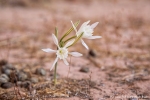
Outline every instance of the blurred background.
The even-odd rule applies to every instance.
[[[107,80],[112,81],[126,79],[126,81],[132,77],[125,77],[133,73],[139,78],[145,78],[149,81],[143,81],[142,86],[137,85],[142,89],[140,90],[149,94],[147,89],[150,89],[147,83],[149,82],[150,76],[150,11],[150,0],[0,0],[0,60],[4,59],[11,63],[15,64],[19,66],[27,66],[27,65],[44,67],[49,68],[54,60],[55,55],[45,53],[40,50],[43,48],[56,48],[52,40],[51,35],[54,31],[54,28],[57,27],[59,34],[59,39],[71,26],[70,21],[76,22],[76,21],[80,20],[79,28],[82,23],[89,20],[91,21],[90,24],[95,22],[99,22],[98,26],[94,29],[94,35],[99,35],[103,37],[102,39],[92,40],[85,40],[89,47],[90,47],[90,51],[84,51],[84,48],[79,41],[74,47],[73,46],[70,50],[78,51],[84,54],[84,57],[80,58],[80,62],[85,61],[88,63],[82,64],[84,66],[91,65],[93,69],[98,68],[94,75],[102,75],[104,79],[111,78]],[[75,73],[74,69],[77,71],[80,67],[73,67],[71,71],[73,73]],[[81,74],[71,74],[72,76],[77,78],[81,76]],[[74,61],[71,66],[76,66],[81,65]],[[60,68],[59,73],[65,76],[61,71],[64,68]],[[94,79],[100,80],[101,78],[97,77]],[[73,30],[72,34],[75,34]],[[95,54],[88,53],[90,52]]]
[[[148,62],[147,59],[149,60],[150,36],[149,31],[150,33],[150,15],[149,11],[150,7],[150,1],[148,0],[91,0],[56,0],[0,0],[0,47],[2,51],[1,53],[1,59],[9,59],[13,58],[18,59],[18,57],[13,57],[13,55],[21,57],[25,60],[24,57],[38,58],[36,56],[42,57],[46,56],[38,50],[44,47],[50,47],[54,44],[51,41],[51,33],[54,33],[54,28],[57,27],[59,31],[60,36],[66,32],[71,26],[70,19],[74,22],[80,20],[80,24],[78,29],[82,23],[88,20],[91,20],[91,24],[98,21],[99,25],[95,29],[94,35],[99,35],[104,38],[92,41],[88,40],[86,41],[91,49],[94,49],[98,55],[102,58],[99,62],[103,65],[109,58],[120,57],[118,62],[120,62],[120,58],[128,60],[134,63],[136,59],[140,60],[143,59]],[[77,49],[82,52],[83,47],[80,44]],[[14,51],[20,50],[20,55],[19,53]],[[7,49],[11,47],[8,51]],[[11,52],[9,54],[6,52]],[[7,58],[8,54],[10,56]],[[2,53],[4,51],[6,53]]]

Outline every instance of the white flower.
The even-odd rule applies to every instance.
[[[58,49],[59,50],[53,50],[49,48],[43,49],[42,50],[46,52],[49,52],[56,53],[57,56],[56,59],[55,59],[53,64],[50,70],[52,70],[58,60],[58,59],[62,59],[66,65],[70,65],[69,64],[66,59],[67,59],[68,55],[69,54],[75,57],[79,57],[83,55],[82,54],[77,52],[68,52],[68,51],[67,47],[71,45],[74,41],[69,41],[64,47],[60,47],[58,41],[58,40],[54,34],[52,34],[52,37],[55,44],[57,45]]]
[[[88,48],[88,47],[85,42],[84,42],[82,38],[93,39],[102,38],[101,36],[93,36],[93,31],[94,33],[93,29],[97,26],[99,22],[95,22],[94,24],[90,25],[87,24],[91,21],[88,21],[83,23],[78,31],[77,30],[75,26],[71,20],[71,22],[73,27],[75,31],[77,36],[78,36],[83,33],[82,37],[81,36],[81,41],[84,47],[85,46],[87,50]]]

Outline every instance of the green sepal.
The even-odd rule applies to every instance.
[[[58,39],[58,30],[56,26],[55,29],[55,35]]]

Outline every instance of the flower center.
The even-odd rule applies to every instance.
[[[59,51],[58,49],[56,53],[57,57],[59,57],[60,59],[64,59],[68,57],[68,50],[65,48],[59,48]]]
[[[83,28],[84,35],[83,33],[83,38],[85,38],[93,35],[92,32],[93,34],[93,29],[89,26],[91,25],[88,25]]]

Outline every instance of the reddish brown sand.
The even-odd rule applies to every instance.
[[[87,20],[91,20],[91,23],[98,21],[99,25],[95,28],[94,35],[98,35],[102,36],[102,39],[92,40],[85,40],[91,50],[95,51],[96,57],[89,56],[88,51],[78,42],[75,46],[70,48],[70,51],[77,51],[82,53],[84,57],[76,58],[71,57],[69,78],[76,79],[82,79],[91,78],[92,81],[95,81],[98,87],[96,88],[91,88],[91,93],[90,94],[94,100],[127,100],[133,96],[138,97],[143,96],[142,100],[150,97],[150,29],[150,1],[146,0],[90,0],[81,1],[75,0],[68,0],[64,1],[58,0],[59,1],[52,0],[50,2],[35,6],[27,5],[23,7],[19,5],[14,7],[9,5],[0,7],[0,59],[7,59],[9,62],[14,64],[18,68],[22,67],[31,66],[33,70],[37,67],[42,67],[46,69],[49,74],[54,72],[48,72],[55,58],[55,54],[46,53],[41,50],[43,48],[50,48],[57,49],[52,40],[51,34],[54,33],[54,29],[57,25],[60,37],[71,26],[70,20],[74,21],[80,20],[80,25]],[[62,61],[58,61],[58,73],[62,79],[68,76],[69,67],[65,65]],[[75,97],[69,98],[54,98],[49,100],[82,100],[81,98]],[[88,67],[91,71],[88,73],[83,73],[79,71],[82,66]],[[10,45],[7,44],[9,40]],[[136,72],[133,74],[132,72]]]

